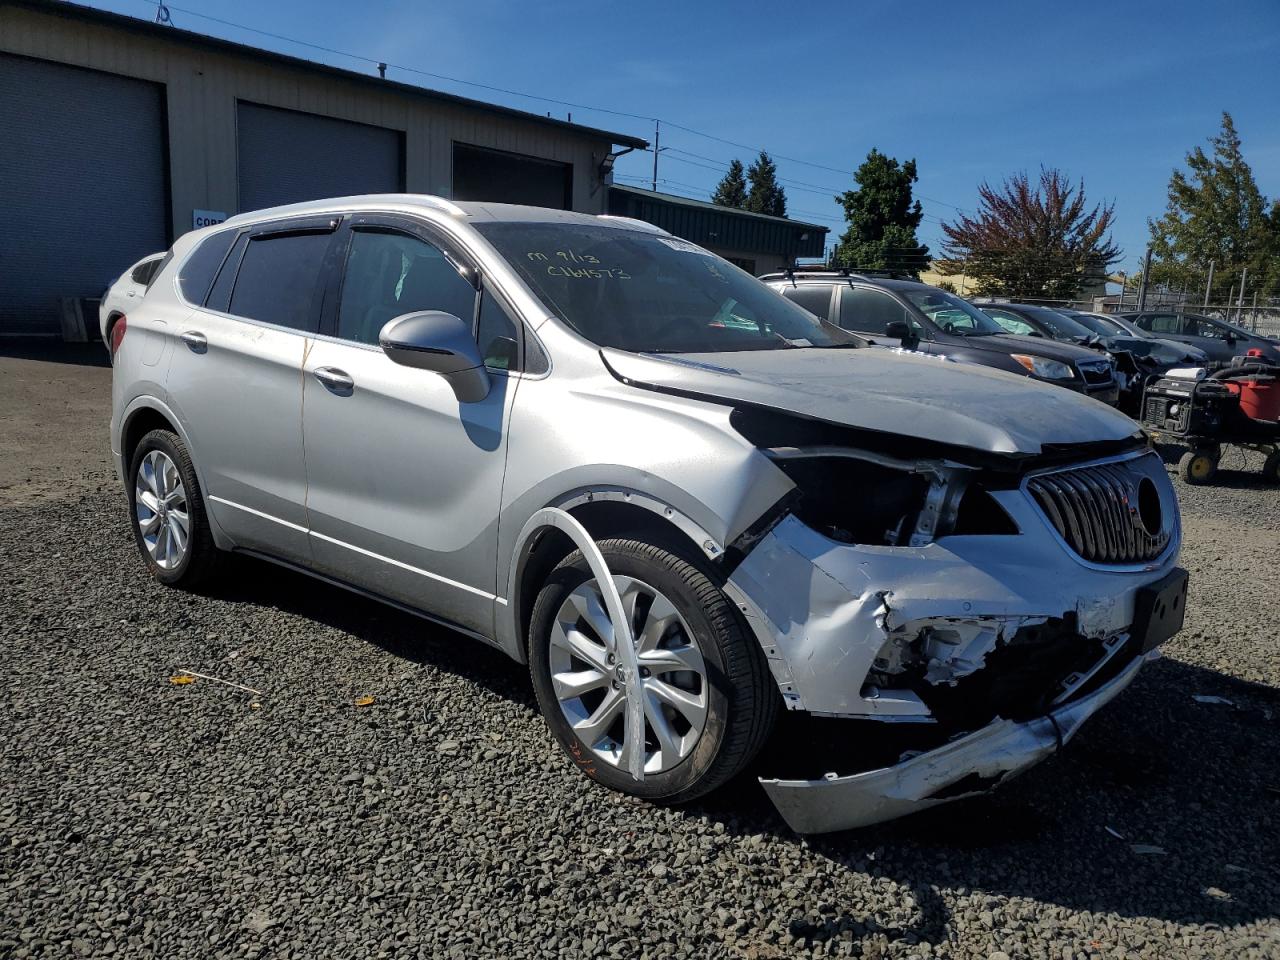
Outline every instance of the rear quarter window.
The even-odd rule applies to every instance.
[[[179,269],[178,282],[183,298],[192,305],[203,306],[213,281],[235,238],[237,231],[229,230],[214,234],[203,240],[187,258]]]
[[[830,319],[832,286],[828,285],[804,284],[806,285],[784,286],[780,290],[783,296],[809,312],[824,319]]]

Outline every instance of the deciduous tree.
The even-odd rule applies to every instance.
[[[941,269],[956,275],[963,270],[975,280],[980,294],[1031,299],[1073,299],[1090,280],[1103,278],[1108,268],[1120,259],[1121,252],[1108,235],[1114,216],[1114,205],[1100,204],[1088,208],[1083,180],[1074,186],[1060,170],[1042,167],[1038,180],[1033,183],[1025,172],[1013,175],[996,188],[985,182],[979,187],[978,212],[941,225],[946,238],[943,249],[948,261]]]
[[[917,274],[928,266],[930,259],[928,247],[918,241],[916,233],[923,216],[921,205],[912,195],[912,186],[917,180],[915,159],[902,163],[873,149],[853,176],[858,187],[835,197],[844,208],[849,225],[836,249],[834,258],[836,265],[844,267],[890,269]]]

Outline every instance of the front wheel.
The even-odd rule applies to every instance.
[[[630,620],[638,662],[644,714],[643,743],[628,742],[626,673],[607,651],[614,630],[600,588],[580,551],[573,552],[553,571],[538,596],[530,624],[530,666],[540,709],[557,740],[582,772],[613,789],[649,799],[675,803],[691,800],[724,784],[750,763],[771,732],[780,698],[762,653],[721,590],[699,567],[667,549],[631,540],[615,539],[599,545]],[[628,771],[635,750],[643,751],[644,780],[636,782]]]
[[[1203,450],[1188,450],[1181,458],[1178,465],[1179,475],[1183,481],[1190,485],[1200,485],[1210,483],[1216,474],[1218,467],[1218,457],[1213,453]]]

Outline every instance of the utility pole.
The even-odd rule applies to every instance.
[[[1127,275],[1123,270],[1120,274],[1121,279],[1120,284],[1121,287],[1119,303],[1115,313],[1124,313],[1124,307],[1127,279]]]
[[[1215,261],[1210,260],[1204,298],[1204,308],[1207,309],[1210,301],[1210,294],[1214,275]]]
[[[1152,252],[1150,247],[1148,247],[1145,254],[1141,281],[1139,289],[1137,311],[1141,312],[1145,311],[1146,300],[1149,281],[1149,277]]]
[[[658,171],[658,158],[660,151],[660,120],[655,120],[655,131],[653,149],[654,154],[653,161],[652,190],[657,193]]]
[[[1239,323],[1242,313],[1244,298],[1244,294],[1247,281],[1247,266],[1242,269],[1242,279],[1238,297],[1236,319]]]
[[[1253,332],[1257,333],[1257,306],[1258,292],[1256,288],[1254,290],[1251,315],[1251,324]]]

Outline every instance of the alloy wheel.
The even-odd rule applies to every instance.
[[[186,493],[176,464],[166,453],[156,448],[147,452],[139,463],[135,479],[135,519],[148,554],[159,568],[169,570],[178,566],[186,555],[190,540],[190,518]]]
[[[644,743],[638,746],[627,741],[626,672],[610,653],[614,630],[597,581],[592,578],[578,587],[564,600],[552,624],[549,654],[551,681],[562,713],[576,735],[604,762],[624,770],[629,768],[632,749],[643,749],[645,775],[667,772],[688,756],[705,729],[710,698],[705,662],[689,627],[669,599],[650,585],[628,577],[613,576],[631,626],[639,670],[644,716]]]

